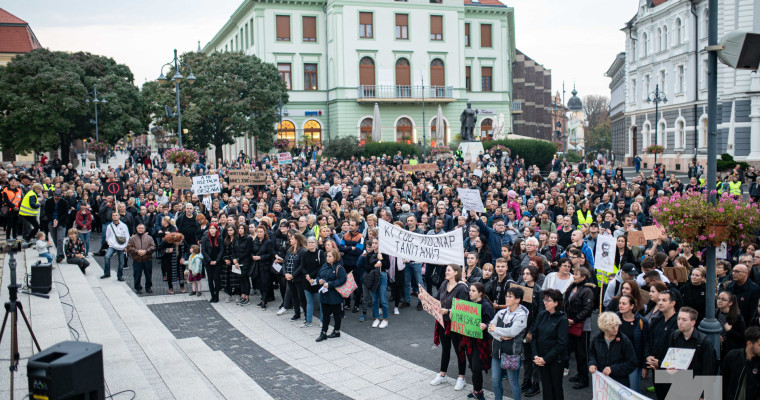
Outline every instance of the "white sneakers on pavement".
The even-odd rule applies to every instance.
[[[380,322],[379,327],[381,329],[383,329],[387,327],[388,325],[388,321],[386,320],[384,320]]]
[[[436,374],[436,376],[430,383],[430,385],[435,386],[441,385],[442,384],[449,383],[449,380],[447,376],[441,376],[440,374]]]
[[[276,314],[278,316],[280,316],[286,313],[288,311],[284,308],[280,308]]]
[[[400,313],[398,307],[394,307],[394,315],[399,315]]]
[[[378,319],[376,319],[373,321],[372,328],[377,328],[380,324],[380,320]]]
[[[458,377],[454,388],[455,391],[459,391],[463,390],[466,384],[465,379],[461,377]]]

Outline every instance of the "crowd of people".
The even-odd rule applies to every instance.
[[[117,280],[131,267],[135,293],[153,293],[153,263],[161,264],[161,280],[170,294],[185,293],[189,281],[190,296],[202,296],[204,280],[212,303],[221,301],[266,309],[278,299],[277,313],[310,328],[317,314],[322,322],[317,342],[340,337],[342,320],[351,314],[379,329],[388,328],[391,314],[398,315],[418,298],[415,309],[423,310],[419,294],[424,290],[440,300],[443,325],[436,324],[433,341],[442,348],[440,370],[430,385],[454,383],[454,390],[463,390],[468,363],[474,391],[466,397],[484,399],[483,374],[489,372],[496,400],[503,397],[503,377],[508,380],[514,400],[543,393],[543,399],[564,399],[563,382],[568,379],[576,390],[589,387],[591,373],[600,372],[636,392],[647,391],[642,381],[659,369],[670,347],[698,349],[688,368],[698,375],[723,375],[724,399],[754,399],[760,384],[760,250],[757,238],[728,246],[726,258],[718,262],[718,287],[707,287],[702,249],[665,236],[636,247],[628,241],[629,234],[653,223],[650,207],[676,192],[703,189],[694,177],[688,184],[662,171],[625,178],[622,169],[598,160],[571,165],[555,157],[548,174],[505,151],[489,151],[472,164],[459,158],[413,158],[397,155],[339,160],[322,157],[320,148],[299,149],[291,164],[281,165],[269,155],[258,158],[240,154],[237,159],[172,167],[148,148],[130,148],[124,166],[79,168],[55,162],[54,167],[5,165],[0,171],[2,190],[2,218],[7,238],[34,241],[41,256],[64,263],[77,265],[85,274],[90,254],[105,256],[102,279],[111,278],[111,263],[115,255]],[[432,265],[379,252],[379,219],[420,235],[462,230],[464,242],[462,265]],[[468,338],[450,329],[450,311],[454,298],[481,304],[483,339]],[[222,192],[202,195],[172,187],[174,175],[218,174]],[[705,316],[705,295],[709,289],[717,292],[716,317],[721,326],[720,348],[715,348],[696,327]],[[614,274],[594,269],[597,238],[605,233],[616,237]],[[266,171],[266,186],[230,185],[227,172],[240,169]],[[485,208],[463,213],[457,188],[479,188]],[[436,163],[437,171],[406,173],[402,167],[409,163]],[[457,381],[447,377],[452,347],[457,361]],[[100,233],[100,249],[90,252],[90,232]],[[669,385],[656,383],[653,390],[658,399],[664,399]],[[664,270],[673,266],[684,272],[676,279],[667,278]],[[122,190],[112,196],[107,190],[110,182],[119,182]],[[575,375],[568,377],[571,353],[575,359]],[[726,187],[735,195],[735,184]]]

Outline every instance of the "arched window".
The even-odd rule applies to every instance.
[[[321,145],[321,125],[318,121],[314,120],[310,120],[305,123],[304,128],[304,141],[307,146],[314,145]]]
[[[643,134],[642,147],[643,150],[646,151],[646,149],[650,144],[652,142],[651,137],[651,126],[649,122],[648,121],[644,123],[642,134]]]
[[[408,118],[404,117],[398,120],[396,124],[396,142],[400,143],[413,144],[413,124]]]
[[[658,145],[664,147],[662,148],[667,148],[667,141],[668,137],[666,131],[666,124],[663,120],[658,123],[658,128],[657,137]]]
[[[411,90],[410,67],[409,61],[405,58],[399,58],[396,62],[395,66],[396,82],[396,87],[397,97],[411,97]]]
[[[709,22],[708,10],[706,7],[703,11],[702,15],[701,28],[701,37],[703,38],[708,38]]]
[[[360,61],[360,66],[359,64],[360,72],[359,80],[360,85],[360,89],[362,97],[375,97],[375,64],[372,58],[368,57],[363,57]]]
[[[493,122],[491,118],[486,118],[481,122],[480,141],[493,140]]]
[[[684,148],[686,144],[685,130],[684,121],[680,120],[676,122],[675,129],[675,148]]]
[[[699,148],[703,148],[707,146],[708,119],[705,115],[700,119],[699,126],[699,133],[698,137],[699,141],[698,146]]]
[[[431,93],[431,97],[445,97],[445,68],[444,63],[441,59],[437,58],[431,61],[430,67]]]
[[[675,25],[675,44],[677,45],[681,44],[682,40],[682,31],[683,27],[682,26],[682,22],[680,18],[676,18]]]
[[[372,136],[372,132],[373,118],[366,118],[361,121],[360,126],[360,133],[359,135],[360,145],[363,145],[371,141]]]
[[[440,145],[448,145],[448,138],[446,132],[448,126],[445,120],[444,121],[442,134],[441,138],[437,136],[437,118],[433,118],[433,119],[430,125],[430,138],[440,139],[441,141]],[[437,139],[433,143],[434,146],[439,144]]]
[[[296,142],[296,137],[295,128],[294,124],[290,121],[284,120],[281,124],[278,124],[276,133],[277,137],[281,139],[288,140],[291,148],[295,146]]]
[[[643,45],[642,57],[644,57],[648,56],[648,34],[646,33],[643,34],[642,47]]]
[[[667,26],[665,26],[661,29],[663,29],[662,34],[663,35],[662,40],[662,49],[663,51],[668,49],[669,44],[668,41],[668,30]]]
[[[662,47],[662,28],[658,28],[657,30],[656,43],[655,51],[658,52],[663,50]]]

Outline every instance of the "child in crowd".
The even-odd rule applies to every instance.
[[[202,263],[203,257],[201,253],[200,246],[194,244],[191,248],[191,253],[189,258],[185,263],[188,267],[185,273],[187,276],[187,280],[191,282],[191,291],[190,296],[196,295],[200,297],[202,294],[202,283],[201,281],[203,277],[202,270],[203,272],[203,265]]]
[[[38,232],[36,235],[35,249],[37,250],[40,257],[45,257],[48,263],[53,263],[53,257],[50,252],[50,248],[52,245],[52,241],[46,240],[46,234],[43,232]]]

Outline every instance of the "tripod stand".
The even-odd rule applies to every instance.
[[[40,353],[41,349],[27,317],[23,311],[22,304],[17,300],[18,287],[16,280],[16,261],[14,256],[16,252],[21,251],[22,245],[20,241],[7,241],[4,243],[0,243],[0,252],[6,251],[9,255],[10,283],[8,287],[9,293],[9,301],[5,303],[5,314],[0,332],[0,343],[5,332],[6,324],[10,315],[10,365],[9,369],[10,373],[10,399],[13,400],[14,396],[14,376],[18,368],[20,357],[18,346],[18,332],[17,328],[18,314],[21,315],[32,338],[37,351]]]

